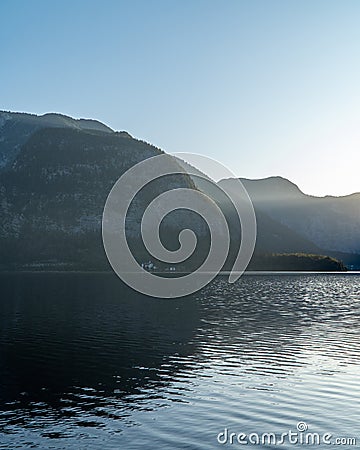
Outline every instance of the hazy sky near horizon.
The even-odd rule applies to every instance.
[[[42,0],[2,0],[0,4],[0,109],[35,113],[58,112],[75,117],[95,118],[118,130],[124,130],[169,152],[196,152],[215,158],[227,166],[238,176],[252,178],[280,175],[296,183],[306,193],[316,195],[341,195],[360,191],[360,0],[230,0],[226,1],[200,0],[136,0],[122,1],[64,0],[57,2]]]

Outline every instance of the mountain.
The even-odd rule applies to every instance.
[[[126,132],[116,132],[97,120],[77,119],[58,114],[47,114],[40,116],[22,113],[0,112],[0,202],[2,219],[0,225],[0,269],[54,268],[93,270],[110,269],[102,244],[101,227],[103,209],[110,190],[121,175],[136,164],[153,156],[164,155],[161,150],[143,141],[135,139]],[[258,236],[254,261],[260,267],[269,266],[284,267],[284,261],[293,266],[299,263],[301,267],[329,267],[333,262],[313,258],[304,260],[304,255],[287,258],[281,255],[265,258],[264,254],[301,254],[305,253],[336,256],[330,252],[335,248],[339,257],[347,260],[349,248],[354,250],[350,256],[356,259],[357,244],[355,204],[344,208],[347,212],[343,219],[346,223],[345,230],[353,229],[353,238],[341,234],[341,223],[325,207],[311,206],[314,199],[302,194],[295,185],[284,179],[273,178],[265,180],[242,180],[254,201],[258,225]],[[231,201],[213,184],[188,175],[175,159],[168,155],[170,166],[184,173],[162,177],[148,184],[136,195],[126,217],[126,229],[130,247],[137,262],[148,261],[149,255],[141,237],[141,220],[148,204],[160,194],[176,188],[191,188],[205,192],[210,198],[209,205],[214,201],[219,205],[228,221],[231,237],[231,249],[225,268],[231,268],[241,241],[241,226]],[[178,232],[189,227],[199,237],[196,252],[178,269],[190,270],[206,259],[210,244],[209,228],[196,213],[178,209],[165,217],[160,226],[160,235],[165,246],[172,251],[179,248]],[[310,207],[316,217],[314,228],[309,231],[302,221]],[[321,226],[329,227],[327,241],[332,240],[333,245],[322,246]],[[338,230],[340,245],[331,233],[330,226]],[[224,180],[219,184],[226,183],[233,187],[232,180]],[[154,263],[161,268],[161,262],[153,259]],[[345,211],[341,201],[337,208]],[[324,219],[335,223],[326,224]]]
[[[124,172],[137,163],[153,156],[164,154],[158,148],[133,138],[127,132],[115,132],[99,122],[84,120],[75,120],[65,116],[55,115],[36,116],[25,114],[2,113],[2,127],[0,131],[4,164],[0,170],[0,198],[1,212],[0,241],[1,245],[0,266],[4,268],[31,267],[55,267],[91,269],[110,269],[103,248],[101,234],[101,220],[106,199],[114,183]],[[135,249],[135,256],[140,260],[148,254],[139,238],[142,214],[150,199],[174,187],[194,187],[189,177],[181,174],[156,180],[138,195],[129,211],[126,225],[130,243]],[[175,212],[175,217],[168,219],[164,225],[168,235],[176,235],[184,225],[184,218],[178,217]],[[205,236],[207,231],[198,218],[188,215],[186,219],[200,236]]]
[[[289,239],[295,244],[304,239],[315,247],[311,252],[325,254],[340,257],[350,264],[360,264],[360,193],[339,197],[330,196],[322,197],[315,197],[304,194],[295,184],[281,177],[271,177],[266,179],[252,180],[244,178],[240,179],[248,192],[258,216],[265,215],[271,219],[271,228],[278,226],[279,234],[284,236],[284,227],[295,234]],[[230,178],[219,182],[219,186],[225,186],[236,196],[236,182]],[[277,251],[283,251],[280,247]]]
[[[87,130],[100,131],[108,133],[113,133],[112,129],[98,121],[90,119],[74,119],[65,115],[50,113],[39,116],[33,114],[8,112],[4,111],[0,111],[0,168],[10,168],[12,163],[16,157],[21,151],[22,146],[35,131],[46,128],[64,128],[76,130]]]
[[[322,250],[316,244],[285,225],[275,220],[268,214],[264,211],[257,208],[256,211],[257,233],[257,238],[255,252],[262,253],[304,253],[321,254]],[[221,188],[225,184],[221,181],[216,185],[205,175],[199,171],[199,177],[191,176],[196,187],[214,200],[226,216],[229,225],[232,242],[232,251],[235,253],[238,249],[240,242],[241,232],[241,228],[237,213],[231,202]],[[237,183],[231,183],[229,192],[236,198],[238,186]],[[180,162],[185,170],[191,167],[188,163]]]
[[[263,270],[277,269],[282,270],[287,267],[298,270],[318,270],[321,265],[324,270],[332,270],[336,266],[338,270],[343,270],[343,266],[334,260],[313,256],[330,254],[307,237],[286,225],[276,220],[265,210],[258,207],[257,202],[254,201],[257,225],[257,237],[254,256],[249,268]],[[239,249],[241,238],[241,225],[236,211],[231,201],[224,192],[223,187],[234,199],[238,194],[238,183],[233,180],[222,180],[216,185],[203,173],[184,161],[180,161],[181,166],[190,173],[192,173],[191,177],[196,187],[214,200],[224,213],[229,226],[231,240],[230,255],[225,269],[230,269]],[[259,199],[267,205],[277,198],[290,204],[303,195],[296,185],[285,179],[278,177],[268,179],[260,180],[242,180],[247,190],[252,195],[252,200]],[[352,265],[351,255],[340,253],[332,256],[341,259],[345,257]]]

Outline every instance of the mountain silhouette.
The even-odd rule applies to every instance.
[[[23,113],[0,112],[0,202],[2,210],[0,233],[1,248],[0,265],[2,269],[21,268],[56,269],[110,269],[102,246],[101,231],[102,212],[107,196],[116,180],[134,164],[165,152],[143,141],[135,139],[125,131],[117,132],[96,120],[76,119],[59,114],[47,114],[40,116]],[[258,225],[256,256],[274,253],[306,253],[335,256],[355,264],[360,251],[358,201],[358,194],[344,198],[331,197],[319,199],[304,195],[293,183],[279,176],[262,180],[242,180],[254,203]],[[152,183],[137,197],[127,216],[127,232],[129,243],[139,263],[149,258],[141,238],[141,217],[149,201],[167,190],[182,187],[202,190],[221,207],[228,221],[231,235],[231,248],[226,267],[230,267],[241,238],[241,227],[230,200],[217,191],[213,184],[202,182],[184,173],[162,178]],[[191,228],[198,236],[198,255],[186,262],[187,270],[205,259],[210,243],[209,229],[197,214],[186,211],[176,211],[163,220],[161,232],[164,245],[171,249],[178,248],[178,233],[185,228]],[[233,179],[218,182],[234,189],[233,195],[237,195]],[[174,159],[174,167],[179,167]]]
[[[316,253],[320,252],[342,258],[349,265],[358,265],[360,250],[360,193],[337,197],[333,196],[317,197],[304,194],[295,184],[281,177],[270,177],[265,179],[251,180],[244,178],[240,179],[249,194],[258,215],[265,214],[277,224],[285,227],[295,233],[298,237],[312,243],[316,248],[312,249]],[[226,186],[235,196],[237,183],[230,178],[219,182],[220,186]],[[294,244],[296,239],[294,234]]]

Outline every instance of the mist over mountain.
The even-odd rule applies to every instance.
[[[339,197],[330,196],[318,197],[306,195],[293,183],[281,177],[270,177],[265,179],[251,180],[244,178],[240,179],[249,194],[258,215],[266,214],[274,223],[287,228],[297,234],[292,237],[294,243],[304,239],[317,247],[317,252],[321,251],[325,254],[330,254],[336,256],[343,256],[350,265],[360,253],[360,193]],[[236,196],[236,182],[230,178],[219,182],[219,186],[225,186]],[[340,255],[344,253],[349,255]]]
[[[0,201],[2,216],[0,231],[1,256],[0,265],[1,269],[18,268],[30,268],[109,269],[101,238],[101,221],[105,201],[115,181],[132,166],[150,157],[163,154],[161,150],[145,142],[133,138],[126,132],[116,132],[97,120],[77,119],[58,114],[35,115],[22,113],[0,112]],[[252,198],[257,216],[258,234],[255,256],[273,253],[308,253],[341,257],[349,263],[360,254],[359,218],[359,194],[341,198],[330,197],[322,199],[306,196],[292,183],[279,176],[262,180],[241,180]],[[135,198],[126,220],[129,243],[139,263],[149,258],[141,238],[141,220],[144,210],[151,200],[161,193],[178,187],[195,188],[204,192],[220,206],[228,221],[231,237],[231,248],[226,267],[230,268],[241,241],[241,225],[231,202],[215,184],[184,174],[163,177],[151,183]],[[162,241],[170,249],[178,248],[178,233],[185,228],[191,228],[198,236],[197,256],[187,262],[187,268],[204,260],[210,244],[208,227],[196,213],[178,210],[165,218],[161,226]],[[219,186],[225,185],[237,195],[235,183],[230,179],[219,182]],[[177,169],[178,164],[169,155]]]

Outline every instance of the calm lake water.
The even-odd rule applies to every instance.
[[[357,446],[347,443],[336,448],[358,448],[360,440],[360,276],[351,274],[247,275],[231,286],[222,276],[197,294],[179,300],[158,300],[144,297],[128,289],[112,274],[48,274],[0,275],[0,448],[81,449],[171,449],[242,448],[237,439],[230,445],[229,434],[255,434],[296,432],[298,422],[307,423],[309,433],[332,434],[331,438],[357,438]],[[260,446],[250,443],[245,447],[264,448],[295,448],[292,444]],[[329,448],[329,445],[316,445],[315,448]]]

